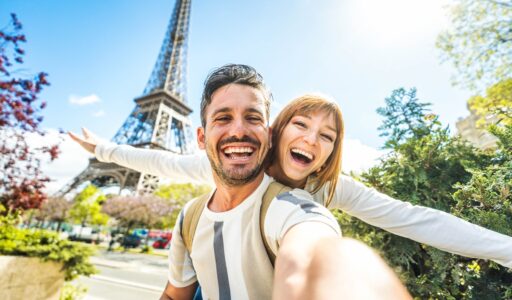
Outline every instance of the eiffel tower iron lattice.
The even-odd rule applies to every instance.
[[[186,64],[188,32],[191,2],[190,0],[176,0],[175,8],[171,17],[159,55],[142,95],[135,99],[135,107],[111,141],[120,144],[128,144],[136,147],[166,150],[180,154],[187,154],[193,151],[193,136],[188,115],[193,111],[187,106],[186,95]],[[90,182],[100,187],[119,186],[119,192],[125,189],[140,193],[151,193],[158,187],[159,178],[155,176],[138,172],[112,163],[103,163],[91,157],[88,167],[55,194],[58,196],[63,196],[75,190],[85,182]]]

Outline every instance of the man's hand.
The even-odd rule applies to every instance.
[[[99,139],[91,132],[85,128],[82,128],[83,138],[73,133],[68,131],[68,135],[75,141],[79,144],[87,151],[94,155],[96,146],[98,143]]]
[[[355,240],[337,237],[332,229],[323,223],[315,222],[306,222],[293,226],[285,235],[277,256],[274,279],[273,299],[351,299],[408,300],[412,299],[405,287],[377,253],[367,246]]]

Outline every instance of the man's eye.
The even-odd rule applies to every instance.
[[[247,119],[250,121],[257,122],[261,121],[261,117],[257,116],[249,116]]]
[[[230,119],[230,117],[226,116],[222,116],[215,119],[217,121],[221,121],[221,122],[225,121],[229,121]]]

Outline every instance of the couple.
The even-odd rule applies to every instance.
[[[306,95],[293,101],[278,115],[270,131],[268,127],[269,103],[271,97],[260,76],[253,68],[242,65],[227,65],[214,71],[206,80],[201,107],[202,127],[198,129],[198,142],[208,155],[176,156],[167,152],[98,143],[85,131],[85,140],[71,133],[73,138],[89,151],[95,153],[99,160],[114,162],[140,171],[157,175],[213,183],[217,186],[200,216],[191,253],[186,249],[181,236],[183,219],[191,203],[186,205],[176,224],[171,247],[169,283],[161,299],[192,298],[198,280],[204,297],[217,299],[238,298],[326,298],[340,296],[351,298],[377,298],[405,298],[410,297],[396,277],[375,254],[356,242],[339,238],[340,230],[330,213],[318,203],[330,208],[339,208],[369,223],[399,235],[460,255],[490,259],[512,268],[512,238],[479,227],[437,210],[412,205],[393,199],[340,174],[343,125],[341,113],[337,105],[322,97]],[[261,199],[268,186],[274,179],[294,188],[302,188],[313,194],[296,189],[278,196],[270,203],[261,235],[259,220]],[[273,253],[278,254],[274,270],[265,250],[264,242],[268,243]],[[345,287],[346,293],[338,295]]]

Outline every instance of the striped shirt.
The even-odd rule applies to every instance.
[[[238,206],[226,212],[214,212],[205,207],[198,223],[190,256],[186,249],[180,234],[184,213],[182,212],[174,229],[169,258],[169,282],[177,287],[184,287],[198,281],[201,286],[204,299],[270,299],[272,292],[273,269],[267,254],[261,237],[259,220],[260,208],[263,195],[273,179],[265,175],[263,181],[255,191]],[[312,201],[311,195],[302,190],[297,189],[278,195],[269,206],[265,220],[265,235],[271,249],[276,253],[285,234],[291,227],[299,223],[310,221],[322,222],[331,227],[337,234],[342,235],[337,222],[327,209]],[[185,213],[191,202],[184,207]]]

